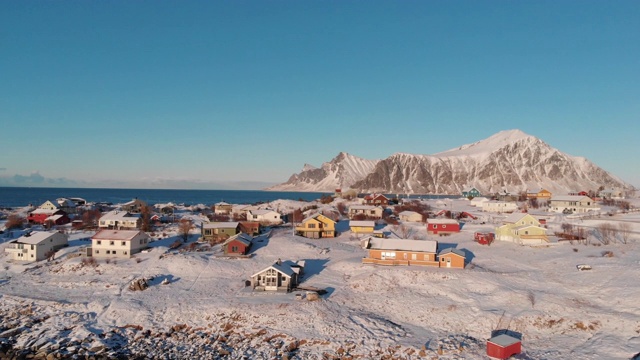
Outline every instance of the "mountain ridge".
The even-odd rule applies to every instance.
[[[573,190],[596,189],[602,186],[632,189],[633,187],[584,158],[566,154],[550,146],[538,138],[515,129],[501,131],[485,139],[431,155],[413,154],[399,152],[381,160],[368,160],[343,152],[319,168],[313,168],[306,164],[302,171],[291,176],[287,182],[270,187],[265,190],[309,191],[332,192],[337,188],[354,189],[360,192],[375,192],[413,194],[459,194],[464,187],[473,186],[485,194],[504,190],[517,191],[539,188],[545,188],[553,192],[568,192]]]

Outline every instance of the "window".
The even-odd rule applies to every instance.
[[[123,254],[126,255],[127,255],[127,251],[123,251]]]
[[[433,226],[433,229],[437,229],[438,227],[437,223],[436,225],[435,223]]]
[[[95,250],[96,255],[98,252],[99,254],[99,250]]]
[[[30,257],[33,258],[34,256],[35,255],[31,254]]]
[[[110,245],[114,245],[114,241],[110,241]]]
[[[122,241],[121,244],[122,246],[126,246],[126,242],[124,241]]]
[[[210,229],[205,229],[204,231],[204,235],[212,235],[212,230]]]
[[[101,240],[97,240],[96,243],[97,245],[101,245]]]
[[[106,254],[110,254],[112,252],[110,250],[106,250]]]
[[[313,229],[317,228],[316,227],[316,224],[308,224],[308,228]]]
[[[445,229],[447,225],[445,224],[443,224],[442,228]]]
[[[232,252],[238,252],[238,246],[232,246]]]

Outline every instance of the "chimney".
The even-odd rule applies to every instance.
[[[279,257],[276,263],[277,265],[281,265],[282,263],[282,261]]]

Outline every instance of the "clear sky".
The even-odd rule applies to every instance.
[[[110,1],[1,1],[0,10],[0,185],[29,185],[204,188],[242,187],[257,188],[266,183],[284,182],[307,163],[317,166],[344,151],[367,159],[383,159],[397,152],[432,154],[485,138],[501,130],[520,129],[569,154],[585,157],[631,184],[640,185],[640,1],[210,1]]]

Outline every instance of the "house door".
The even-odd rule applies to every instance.
[[[278,272],[272,269],[268,269],[266,274],[265,277],[265,290],[275,291],[278,287]]]
[[[413,253],[415,254],[412,254],[412,260],[415,260],[413,261],[417,260],[417,254]]]
[[[449,268],[451,267],[451,258],[446,258],[446,267]]]

